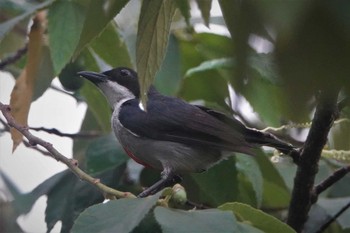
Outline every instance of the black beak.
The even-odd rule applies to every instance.
[[[77,73],[79,75],[89,80],[95,84],[102,82],[108,81],[107,80],[108,78],[109,77],[103,74],[90,71],[81,71]]]

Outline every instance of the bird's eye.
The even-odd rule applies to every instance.
[[[120,71],[120,75],[124,77],[129,76],[131,75],[129,70],[123,69],[121,70]]]

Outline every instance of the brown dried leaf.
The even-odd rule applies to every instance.
[[[25,67],[22,72],[17,79],[14,87],[12,91],[11,96],[10,105],[12,110],[12,114],[15,120],[20,124],[27,127],[27,120],[31,102],[32,102],[33,92],[35,84],[37,74],[41,59],[42,54],[42,50],[44,43],[44,34],[46,21],[46,17],[44,12],[39,12],[36,16],[33,21],[33,25],[29,34],[28,52],[27,59],[27,63]],[[13,142],[13,152],[17,147],[22,141],[23,137],[17,130],[12,128],[11,131],[11,135]]]

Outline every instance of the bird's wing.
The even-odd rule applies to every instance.
[[[244,126],[241,122],[234,118],[226,115],[222,113],[206,107],[202,106],[197,106],[197,107],[221,121],[228,125],[232,128],[244,135],[244,140],[250,143],[262,146],[269,146],[274,148],[286,154],[287,154],[296,149],[292,145],[281,140],[276,137],[268,132],[264,132]]]
[[[241,131],[234,128],[194,105],[191,105],[179,99],[165,96],[159,96],[155,99],[150,98],[147,104],[147,111],[143,111],[139,108],[139,104],[138,100],[130,100],[124,103],[121,108],[119,114],[120,123],[130,131],[140,136],[159,140],[170,141],[199,146],[208,146],[214,148],[250,154],[254,154],[252,147],[245,139]]]

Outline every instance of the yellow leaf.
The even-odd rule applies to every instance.
[[[39,12],[35,17],[29,34],[29,38],[27,59],[27,63],[22,72],[17,79],[14,87],[12,91],[11,96],[10,105],[12,110],[12,114],[16,122],[24,126],[27,126],[27,120],[31,102],[32,102],[33,92],[34,87],[39,66],[42,54],[42,50],[44,43],[44,36],[46,21],[46,17],[44,12]],[[11,135],[13,142],[13,152],[17,147],[22,141],[23,137],[17,130],[12,128],[11,131]]]

